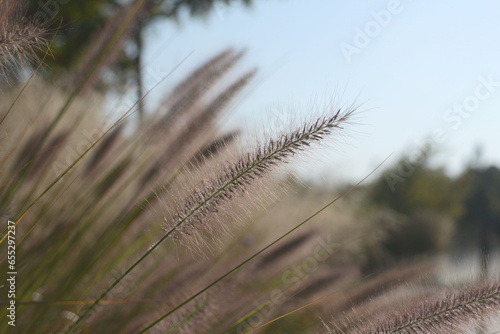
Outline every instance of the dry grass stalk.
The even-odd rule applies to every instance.
[[[395,312],[392,317],[369,328],[368,327],[357,333],[413,333],[417,334],[424,333],[456,333],[471,324],[478,325],[487,317],[497,315],[500,307],[500,284],[496,283],[478,286],[472,285],[464,288],[458,291],[453,291],[447,294],[442,297],[412,305],[401,311]]]
[[[199,166],[203,163],[208,159],[215,157],[222,149],[228,147],[239,135],[239,131],[234,131],[218,137],[211,142],[200,150],[199,152],[194,155],[187,165],[190,166]]]
[[[236,195],[243,193],[252,182],[271,172],[278,165],[288,162],[292,157],[312,144],[321,140],[335,129],[340,128],[347,121],[354,111],[349,109],[346,113],[339,110],[331,116],[321,117],[312,124],[308,124],[290,133],[284,133],[277,139],[270,139],[267,144],[260,146],[252,153],[245,155],[233,164],[227,167],[221,174],[209,181],[206,181],[201,190],[195,192],[180,206],[172,224],[166,227],[168,235],[175,232],[189,234],[204,226],[204,217],[211,213],[217,212],[218,207]]]
[[[307,231],[300,234],[283,243],[278,247],[272,251],[263,256],[258,267],[258,270],[265,270],[269,266],[275,263],[280,260],[285,256],[288,255],[305,244],[308,241],[316,234],[314,231]]]
[[[367,328],[367,324],[373,324],[385,319],[391,318],[394,314],[394,310],[401,309],[406,305],[419,303],[435,296],[436,290],[428,287],[417,286],[413,284],[409,284],[398,288],[387,291],[368,300],[361,304],[355,306],[341,314],[334,317],[330,322],[330,330],[336,334],[357,333]]]
[[[121,140],[121,136],[125,123],[123,123],[118,126],[106,137],[104,139],[99,145],[96,149],[88,163],[86,167],[85,173],[88,175],[92,173],[92,171],[96,170],[100,163],[102,163],[111,152],[116,143]]]
[[[140,181],[140,185],[144,185],[151,181],[162,169],[167,170],[175,170],[175,167],[185,161],[185,157],[180,156],[185,153],[191,144],[201,135],[205,133],[205,129],[211,126],[218,115],[227,105],[237,93],[241,91],[255,75],[255,71],[250,71],[242,76],[230,85],[211,102],[205,107],[201,109],[199,114],[188,124],[184,127],[180,134],[170,143],[166,147],[164,151],[156,160]]]
[[[52,137],[47,144],[37,155],[27,176],[30,178],[33,178],[43,171],[55,160],[59,152],[61,151],[65,144],[67,139],[70,134],[68,130],[63,130]]]
[[[17,170],[29,162],[34,158],[36,153],[37,145],[47,132],[50,125],[47,125],[40,129],[39,129],[29,137],[20,151],[15,162],[12,166],[12,171]]]
[[[433,265],[428,263],[417,263],[404,268],[398,267],[387,271],[359,286],[353,289],[343,297],[334,301],[330,308],[332,314],[339,314],[347,310],[356,305],[361,304],[368,300],[384,293],[399,286],[409,284],[410,282],[415,283],[420,281],[426,277],[433,267]]]
[[[40,27],[28,19],[20,15],[16,8],[15,1],[5,2],[0,2],[0,75],[7,79],[7,76],[14,73],[29,62],[33,62],[38,59],[37,52],[47,46],[47,42],[45,38],[46,30],[44,27]]]
[[[167,129],[175,128],[176,121],[182,116],[186,116],[186,113],[196,112],[196,110],[191,111],[200,99],[208,90],[214,86],[216,82],[234,66],[243,55],[243,51],[238,52],[228,49],[214,56],[197,69],[176,87],[166,100],[162,102],[162,106],[157,112],[165,115],[154,123],[150,132],[154,135],[163,130]]]
[[[111,64],[115,63],[121,53],[123,44],[128,37],[133,33],[137,22],[137,16],[147,1],[142,1],[138,9],[136,5],[137,1],[122,5],[118,9],[114,16],[108,20],[106,24],[91,40],[93,41],[88,50],[81,59],[76,70],[73,71],[67,80],[70,90],[77,90],[84,94],[88,93],[94,88],[98,81],[100,70]]]
[[[296,294],[294,296],[292,300],[295,303],[299,302],[301,304],[324,296],[326,291],[332,293],[338,290],[349,281],[359,276],[359,274],[357,266],[350,265],[339,266],[341,265],[335,267],[313,275],[312,279],[305,281],[300,291]]]

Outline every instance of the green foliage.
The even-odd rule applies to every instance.
[[[53,52],[55,56],[48,59],[47,64],[52,70],[56,70],[58,67],[67,70],[73,65],[76,60],[90,43],[91,38],[95,36],[97,31],[103,27],[113,12],[117,10],[117,5],[107,0],[93,0],[89,1],[65,1],[63,4],[56,1],[27,1],[26,15],[34,20],[39,25],[47,27],[50,31],[55,32],[60,23],[60,19],[64,18],[63,24],[62,28],[58,31],[56,42],[53,46]]]
[[[463,199],[463,207],[457,221],[461,230],[459,235],[463,245],[476,245],[480,243],[482,247],[489,248],[494,245],[500,245],[500,204],[500,170],[496,167],[491,166],[486,168],[470,168],[463,173],[457,181],[466,189]]]
[[[369,201],[374,205],[388,208],[403,216],[401,227],[392,231],[386,242],[386,246],[392,255],[399,257],[404,257],[441,250],[450,244],[454,235],[454,246],[464,250],[464,246],[471,248],[477,248],[480,243],[497,244],[499,240],[496,236],[500,228],[499,210],[500,192],[499,169],[494,167],[480,169],[471,167],[467,169],[460,175],[454,178],[449,177],[443,168],[430,167],[428,162],[432,156],[431,151],[425,150],[420,158],[416,163],[407,157],[403,157],[381,177],[368,187]],[[480,240],[486,233],[488,241]],[[453,228],[455,233],[450,233]]]
[[[370,190],[370,198],[375,204],[388,207],[402,214],[409,215],[414,214],[422,210],[430,210],[438,212],[447,212],[451,206],[450,191],[451,181],[442,168],[432,168],[428,166],[428,161],[430,157],[430,151],[425,151],[419,161],[414,162],[407,157],[403,157],[391,168],[385,171],[384,175],[373,183]],[[395,174],[399,177],[391,188],[391,182]]]

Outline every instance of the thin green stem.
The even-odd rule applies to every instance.
[[[113,283],[78,319],[70,327],[67,332],[68,333],[72,332],[76,327],[79,322],[88,315],[91,311],[109,292],[114,287],[129,273],[146,257],[161,243],[170,235],[167,233],[156,243],[151,247],[149,248],[147,252],[143,254],[140,259],[135,262],[125,273],[116,280]],[[193,53],[191,52],[177,65],[164,77],[159,81],[140,99],[135,103],[133,107],[114,124],[98,141],[99,141],[116,126],[118,122],[126,118],[131,110],[141,101],[154,89],[164,81],[175,70]],[[98,143],[96,142],[94,145]]]
[[[278,238],[230,270],[205,287],[165,314],[145,328],[139,334],[145,333],[155,326],[160,322],[205,292],[228,276],[242,267],[259,255],[286,237],[295,231],[318,215],[341,198],[349,193],[363,182],[384,164],[389,159],[390,155],[380,163],[375,169],[353,186],[337,197],[312,215]]]
[[[281,160],[285,155],[292,154],[303,144],[309,140],[314,140],[316,136],[323,133],[326,129],[334,126],[330,123],[337,120],[336,116],[329,121],[323,121],[322,123],[318,120],[314,127],[310,131],[305,131],[294,137],[293,140],[285,141],[281,146],[273,147],[279,143],[272,142],[269,151],[264,151],[264,155],[258,152],[256,158],[250,159],[251,163],[234,172],[228,179],[214,190],[210,192],[196,205],[185,214],[179,218],[178,222],[161,238],[154,244],[117,279],[98,298],[69,328],[68,333],[72,331],[82,319],[86,317],[99,302],[122,280],[138,265],[154,250],[165,240],[181,226],[201,211],[220,196],[223,196],[226,190],[231,191],[230,187],[241,183],[240,181],[253,173],[260,174],[259,170],[263,169],[267,166],[276,162],[273,160]],[[233,272],[237,268],[228,273]],[[250,258],[245,263],[251,260]]]

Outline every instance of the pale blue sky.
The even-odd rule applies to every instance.
[[[421,141],[435,132],[440,139],[437,161],[446,165],[451,172],[457,172],[470,158],[476,145],[484,146],[484,162],[500,164],[499,135],[497,129],[500,123],[500,2],[492,1],[395,1],[256,0],[250,9],[238,4],[228,7],[219,7],[205,20],[192,20],[184,16],[180,27],[170,22],[157,23],[148,33],[146,61],[151,71],[168,71],[194,50],[192,55],[156,93],[156,98],[206,58],[227,47],[246,48],[248,52],[239,69],[244,70],[255,66],[259,68],[259,74],[242,101],[236,105],[231,121],[260,124],[268,115],[292,106],[295,113],[300,105],[305,114],[313,100],[320,102],[341,94],[344,106],[355,101],[363,104],[354,124],[350,126],[341,144],[321,153],[321,161],[313,171],[319,175],[336,175],[342,179],[354,180],[363,176],[389,154],[418,151]],[[358,45],[358,53],[352,54],[349,61],[341,50]],[[361,41],[359,31],[368,32],[367,39]],[[461,114],[448,109],[463,105]],[[145,81],[150,86],[155,82],[152,76]],[[382,17],[377,24],[376,13]],[[389,18],[381,13],[392,13]]]

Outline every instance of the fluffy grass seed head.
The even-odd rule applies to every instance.
[[[222,220],[217,218],[222,209],[234,200],[252,188],[263,178],[279,167],[291,161],[293,157],[307,149],[312,145],[320,142],[336,129],[340,129],[353,113],[354,109],[346,110],[336,109],[332,114],[320,117],[313,122],[307,123],[301,127],[287,133],[281,133],[277,138],[268,140],[267,143],[257,145],[253,151],[242,155],[234,161],[221,168],[219,172],[203,181],[200,186],[184,199],[171,216],[165,218],[167,224],[165,228],[168,234],[177,238],[183,234],[199,240],[202,234],[216,235],[216,231],[221,231],[221,225],[227,225],[227,219]],[[229,227],[222,227],[223,231]]]

